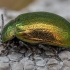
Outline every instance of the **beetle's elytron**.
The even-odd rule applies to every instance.
[[[31,13],[27,13],[19,15],[18,17],[8,23],[4,28],[2,32],[2,42],[4,43],[10,40],[11,40],[16,37],[17,38],[23,41],[30,43],[35,43],[33,44],[39,43],[43,43],[47,44],[61,47],[66,47],[64,48],[70,47],[70,24],[67,20],[62,17],[52,13],[44,12],[33,12]]]

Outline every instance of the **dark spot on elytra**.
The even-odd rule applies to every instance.
[[[52,33],[48,31],[44,32],[46,31],[38,30],[34,30],[29,34],[35,38],[38,38],[43,40],[44,41],[54,41],[55,39]]]
[[[33,38],[36,38],[36,40],[40,40],[41,39],[42,42],[51,42],[51,41],[55,41],[56,40],[52,33],[48,31],[44,31],[40,29],[37,29],[29,32],[29,33],[26,34],[26,33],[23,33],[21,36],[26,39],[33,39]],[[35,40],[35,39],[34,40]]]

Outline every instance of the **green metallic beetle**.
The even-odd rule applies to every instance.
[[[31,13],[27,13],[19,15],[18,17],[11,21],[6,25],[5,26],[2,32],[2,42],[4,43],[13,39],[16,37],[16,38],[21,40],[22,41],[35,44],[42,43],[55,46],[63,47],[68,48],[66,47],[70,47],[70,24],[67,20],[62,17],[52,13],[46,12],[33,12]]]

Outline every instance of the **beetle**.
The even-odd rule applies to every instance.
[[[58,47],[69,48],[70,46],[70,24],[67,20],[60,16],[52,13],[46,12],[30,12],[32,13],[28,13],[22,14],[17,17],[13,20],[12,20],[6,25],[5,26],[3,30],[2,31],[2,36],[1,34],[2,42],[2,43],[6,43],[6,42],[8,43],[9,41],[13,42],[11,41],[15,39],[14,43],[15,43],[19,40],[21,40],[21,41],[33,44],[39,44],[43,43],[41,44],[46,44]]]

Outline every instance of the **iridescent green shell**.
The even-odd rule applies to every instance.
[[[15,29],[15,24],[13,19],[12,21],[11,21],[6,25],[5,26],[2,32],[1,39],[2,37],[2,42],[5,42],[15,37],[14,36],[15,31],[14,33]]]
[[[67,20],[62,17],[52,13],[44,12],[33,12],[31,13],[27,13],[19,15],[18,17],[8,23],[4,28],[2,32],[2,42],[5,42],[10,40],[14,38],[15,37],[16,37],[21,40],[24,41],[31,43],[43,43],[57,46],[62,47],[70,47],[70,24]]]

